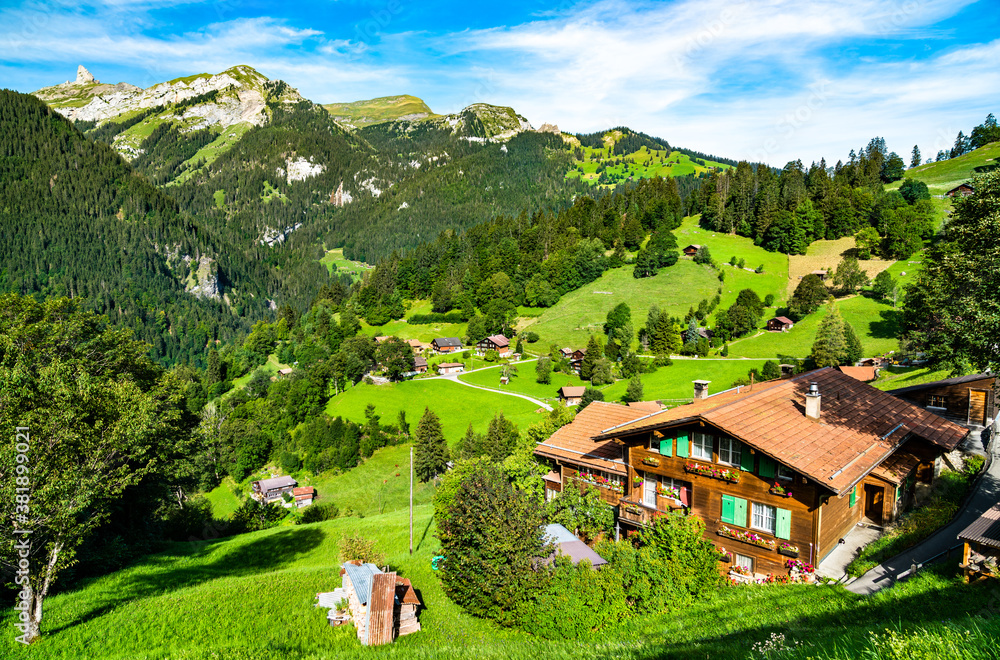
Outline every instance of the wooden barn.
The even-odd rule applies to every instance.
[[[954,196],[966,197],[971,196],[975,191],[973,187],[968,183],[963,183],[945,193],[946,197],[956,197]]]
[[[426,359],[420,356],[414,357],[414,373],[426,373],[428,370],[428,363]]]
[[[417,615],[420,602],[409,580],[400,577],[394,572],[384,572],[372,563],[346,562],[342,566],[343,589],[346,593],[352,618],[360,642],[368,647],[391,643],[396,637],[420,631]]]
[[[693,257],[702,246],[697,244],[692,244],[684,247],[683,250],[684,255],[689,257]]]
[[[559,398],[567,404],[565,405],[577,405],[580,403],[586,388],[583,386],[564,386],[559,389]]]
[[[974,428],[986,426],[997,414],[997,399],[995,391],[996,375],[983,373],[935,381],[889,391],[889,393],[964,426]]]
[[[545,478],[548,496],[574,485],[597,485],[602,499],[617,509],[617,520],[625,533],[649,525],[660,512],[679,511],[703,518],[706,538],[725,550],[730,561],[752,573],[784,573],[789,556],[816,565],[838,546],[838,541],[860,521],[882,526],[896,519],[912,497],[915,481],[932,481],[940,454],[951,450],[968,435],[968,430],[829,367],[788,378],[710,395],[707,381],[697,381],[693,403],[651,413],[611,403],[594,402],[534,450],[536,455],[547,461],[562,481],[558,485]],[[727,573],[729,564],[720,561],[720,570]]]
[[[974,581],[983,577],[1000,577],[1000,568],[998,564],[1000,560],[1000,504],[997,504],[978,518],[958,535],[958,539],[964,543],[961,567],[966,582]]]
[[[435,338],[431,343],[433,349],[439,353],[449,353],[458,351],[463,348],[462,342],[459,338],[451,337],[446,337],[444,338]]]
[[[782,316],[777,316],[767,321],[767,330],[772,332],[779,331],[787,331],[794,327],[794,322],[789,318]]]

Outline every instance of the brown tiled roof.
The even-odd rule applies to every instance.
[[[592,438],[606,428],[642,417],[646,413],[618,404],[595,401],[579,412],[573,421],[557,430],[548,440],[536,446],[535,454],[620,474],[626,473],[622,457],[622,447],[610,440],[595,445]]]
[[[859,381],[832,368],[823,368],[788,379],[725,392],[705,399],[650,415],[630,423],[610,426],[594,436],[595,442],[698,419],[713,425],[839,494],[852,485],[888,457],[910,432],[950,451],[966,436],[966,429]],[[821,396],[821,420],[810,419],[804,415],[805,394],[811,382],[817,382]]]
[[[776,320],[784,324],[794,324],[794,322],[790,319],[786,317],[782,316],[777,316],[772,320]]]
[[[909,453],[903,448],[893,454],[886,460],[871,471],[871,474],[897,485],[903,482],[903,481],[921,461],[917,457]]]
[[[974,542],[1000,549],[1000,502],[978,518],[958,535],[959,540]]]
[[[656,401],[640,401],[638,402],[629,402],[627,407],[637,410],[647,412],[647,413],[660,411],[663,407]]]
[[[414,368],[423,367],[427,367],[428,363],[426,359],[422,357],[418,356],[414,358]]]
[[[451,362],[441,363],[437,366],[440,368],[444,368],[463,367],[464,365],[463,363]]]
[[[311,495],[315,493],[315,488],[306,486],[308,487],[297,487],[293,489],[293,495],[297,496],[302,495]]]
[[[508,347],[509,345],[509,339],[503,335],[493,335],[486,338],[486,339],[494,344],[499,348]]]
[[[862,366],[858,367],[854,366],[840,366],[836,369],[849,376],[863,382],[869,382],[876,379],[875,366]]]
[[[559,391],[562,396],[567,398],[572,397],[582,397],[586,389],[585,386],[562,386]]]

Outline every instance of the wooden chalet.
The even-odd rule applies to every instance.
[[[983,373],[946,379],[889,391],[893,395],[966,427],[975,428],[986,426],[991,420],[996,418],[998,410],[996,392],[996,375]]]
[[[702,246],[697,244],[691,244],[683,248],[683,254],[689,257],[693,257]]]
[[[483,355],[490,350],[496,350],[500,355],[500,357],[509,357],[511,354],[510,340],[506,337],[502,335],[492,335],[476,343],[477,354]]]
[[[569,357],[569,366],[579,375],[581,371],[582,361],[586,354],[586,349],[575,349]]]
[[[424,373],[428,371],[428,362],[424,357],[418,356],[414,358],[414,373]]]
[[[945,196],[954,198],[955,196],[966,197],[971,196],[975,191],[974,187],[968,183],[963,183],[946,192]]]
[[[964,543],[961,567],[966,582],[977,580],[983,577],[1000,577],[1000,569],[997,564],[1000,560],[1000,504],[997,504],[986,512],[958,534],[958,539]]]
[[[706,525],[706,537],[725,550],[736,564],[756,573],[786,572],[785,563],[790,556],[817,565],[859,521],[883,526],[898,517],[917,480],[930,481],[941,453],[952,450],[968,433],[965,429],[829,367],[783,380],[736,388],[709,397],[707,381],[698,381],[693,403],[649,414],[614,404],[594,402],[534,452],[554,464],[562,479],[560,490],[575,482],[592,483],[600,487],[602,498],[617,509],[618,522],[626,531],[650,524],[655,516],[671,510],[702,517]],[[595,433],[594,428],[613,418],[622,419]]]
[[[452,363],[451,361],[446,363],[440,363],[437,367],[438,373],[444,375],[463,372],[464,368],[464,364],[459,362]]]
[[[384,572],[373,564],[350,561],[342,564],[343,589],[346,593],[352,618],[356,629],[359,641],[367,647],[390,643],[398,636],[409,634],[420,630],[417,614],[420,602],[409,580],[398,577],[395,572]]]
[[[290,367],[286,367],[288,368],[283,368],[278,370],[278,375],[282,377],[286,377],[292,374],[294,370]]]
[[[559,398],[567,404],[565,405],[577,405],[580,403],[586,388],[583,386],[564,386],[559,389]]]
[[[282,500],[282,496],[286,493],[291,494],[297,485],[297,481],[293,478],[289,476],[281,476],[252,482],[251,486],[252,490],[252,496],[259,501],[265,503],[269,503]]]
[[[843,373],[862,382],[870,382],[876,380],[879,375],[879,369],[873,366],[838,366],[837,369]]]
[[[779,331],[788,331],[794,326],[794,322],[789,318],[782,316],[777,316],[767,321],[767,330],[772,332]]]
[[[302,508],[312,504],[316,494],[314,487],[294,487],[292,493],[296,508]]]
[[[567,359],[571,359],[574,352],[572,348],[564,347],[559,351],[563,358]]]
[[[407,341],[407,343],[415,353],[418,353],[431,348],[431,344],[415,339],[411,339]]]
[[[463,347],[461,340],[459,338],[451,337],[446,337],[444,338],[435,338],[431,343],[433,349],[439,353],[449,353],[461,350]]]

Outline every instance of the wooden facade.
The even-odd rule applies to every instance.
[[[893,395],[917,405],[959,424],[970,427],[979,427],[984,426],[997,415],[997,398],[995,392],[996,375],[978,374],[947,379],[889,391]]]

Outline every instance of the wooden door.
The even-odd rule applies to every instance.
[[[884,488],[870,484],[864,484],[865,498],[865,516],[874,523],[881,525],[883,521],[884,493]]]
[[[986,412],[987,390],[977,390],[969,389],[969,403],[968,424],[973,424],[985,426],[986,420]]]
[[[643,504],[649,507],[656,508],[656,475],[644,473]]]

